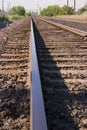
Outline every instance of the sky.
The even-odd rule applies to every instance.
[[[36,11],[38,7],[38,6],[42,8],[40,9],[42,9],[50,5],[57,5],[62,6],[66,4],[67,2],[67,0],[3,0],[4,2],[4,6],[5,10],[9,9],[7,8],[11,6],[11,7],[17,5],[19,5],[24,6],[27,11]],[[84,6],[87,1],[87,0],[76,0],[77,5],[76,3],[76,9],[78,9]],[[69,0],[69,6],[73,6],[74,0]],[[0,10],[2,7],[2,0],[0,0]]]

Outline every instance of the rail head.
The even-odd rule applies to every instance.
[[[43,98],[41,86],[41,84],[39,70],[37,56],[35,43],[34,32],[33,26],[33,22],[31,19],[31,39],[30,37],[31,41],[31,63],[32,61],[31,66],[32,66],[31,70],[32,68],[31,83],[31,122],[30,126],[31,128],[29,129],[34,130],[47,130],[46,118],[45,113]]]
[[[87,39],[87,32],[79,30],[80,29],[77,29],[70,27],[67,26],[62,24],[53,22],[42,18],[40,18],[41,20],[48,23],[53,25],[57,27],[59,27],[66,30],[78,35],[82,37],[86,37]]]

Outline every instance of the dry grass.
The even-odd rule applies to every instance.
[[[85,14],[83,15],[72,15],[68,16],[70,15],[59,16],[55,17],[59,19],[70,20],[74,20],[87,22],[87,15]]]

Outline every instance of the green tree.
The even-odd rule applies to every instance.
[[[41,11],[41,15],[44,16],[56,16],[58,13],[60,8],[58,7],[60,6],[54,5],[53,6],[49,6]]]
[[[10,11],[12,15],[18,15],[22,16],[25,15],[25,8],[22,6],[14,6]]]
[[[74,14],[74,10],[73,7],[68,7],[68,14]]]
[[[84,7],[85,9],[86,11],[87,9],[87,1]]]
[[[60,8],[59,15],[65,15],[70,14],[74,14],[74,10],[73,7],[68,7],[68,9],[66,5],[64,5],[64,6]]]
[[[68,7],[68,11],[67,8],[67,6],[66,5],[62,7],[56,6],[58,5],[52,5],[54,6],[49,6],[41,11],[41,15],[44,16],[55,16],[60,15],[73,14],[74,12],[74,11],[73,7]]]
[[[83,7],[80,9],[79,9],[77,13],[80,14],[81,14],[87,10]]]
[[[64,6],[60,8],[59,15],[66,15],[67,13],[67,6],[65,4]],[[68,8],[69,8],[69,7],[68,6]]]
[[[84,6],[77,11],[78,14],[81,14],[87,11],[87,2]]]

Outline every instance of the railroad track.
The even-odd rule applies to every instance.
[[[87,43],[86,32],[81,32],[71,29],[64,29],[64,26],[61,27],[48,22],[37,17],[33,17],[33,22],[30,23],[30,17],[23,20],[18,21],[14,23],[5,29],[0,31],[0,118],[0,130],[48,130],[87,130]],[[31,97],[31,103],[29,102]]]
[[[36,20],[34,17],[34,28],[36,44],[38,58],[40,71],[42,87],[44,99],[45,108],[47,121],[47,125],[49,130],[86,130],[87,128],[87,53],[86,55],[87,49],[87,41],[77,36],[77,34],[72,33],[69,31],[65,30],[62,28],[58,27],[36,18]]]

